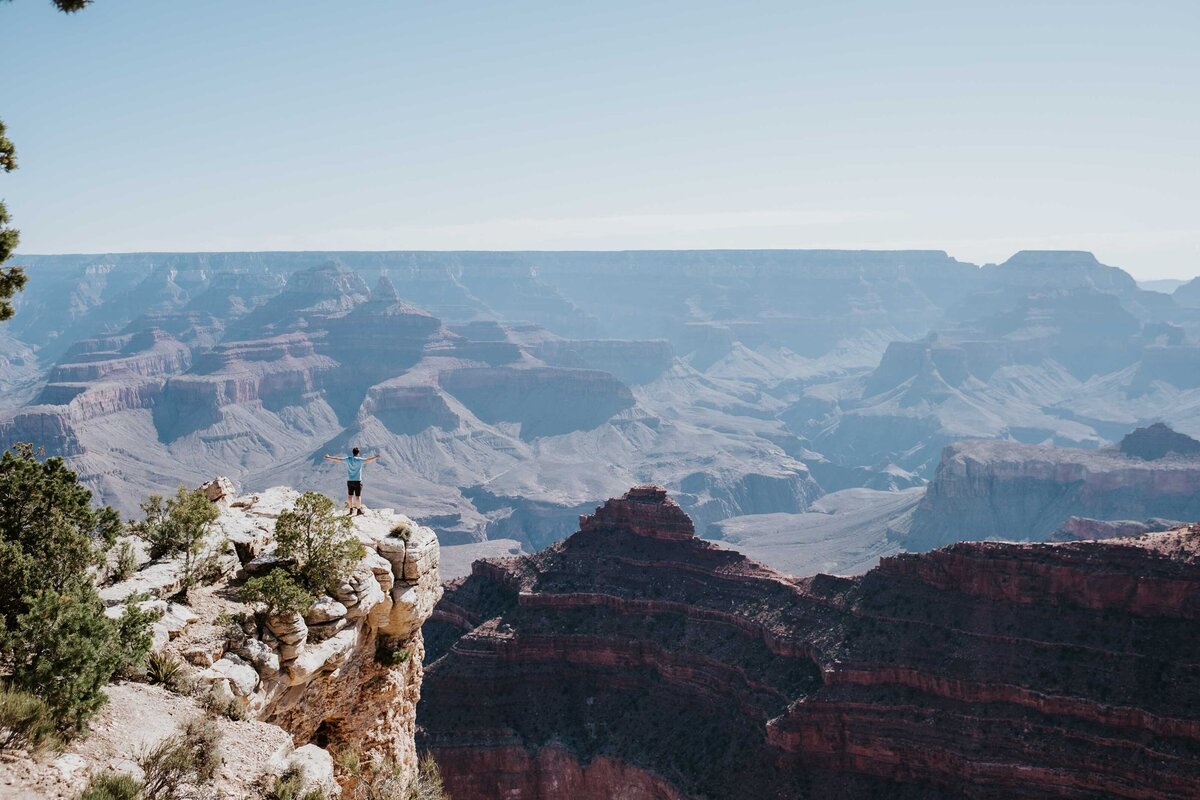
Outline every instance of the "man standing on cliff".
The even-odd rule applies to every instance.
[[[348,504],[350,516],[364,514],[361,504],[362,484],[361,475],[363,465],[377,460],[381,456],[377,454],[368,458],[361,457],[359,448],[354,447],[351,455],[344,458],[324,455],[325,460],[346,463],[348,468],[347,483]]]

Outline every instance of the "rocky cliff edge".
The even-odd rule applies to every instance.
[[[390,509],[373,509],[353,520],[353,531],[367,551],[345,583],[329,596],[320,597],[308,613],[256,618],[251,607],[237,600],[240,581],[272,566],[275,523],[281,513],[293,506],[300,493],[286,486],[239,496],[231,482],[222,477],[202,487],[219,510],[200,559],[210,564],[212,582],[189,589],[187,605],[175,599],[182,586],[183,564],[173,559],[150,561],[140,540],[130,539],[138,553],[139,568],[127,579],[101,589],[113,617],[122,614],[126,597],[140,595],[140,606],[159,612],[152,651],[181,661],[181,692],[142,683],[118,683],[108,688],[109,703],[93,723],[89,734],[58,755],[39,760],[16,758],[0,764],[0,796],[17,799],[75,797],[91,774],[108,770],[137,773],[136,757],[175,731],[180,723],[218,708],[224,734],[221,746],[223,764],[215,787],[229,797],[253,796],[262,777],[281,773],[291,762],[303,765],[310,785],[321,785],[330,796],[340,793],[332,753],[354,749],[365,757],[391,758],[410,777],[416,772],[415,709],[422,687],[424,648],[420,628],[441,596],[438,571],[439,545],[433,531]]]

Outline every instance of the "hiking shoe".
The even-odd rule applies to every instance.
[[[364,515],[364,513],[363,509],[359,508],[357,511],[357,515],[360,516]]]

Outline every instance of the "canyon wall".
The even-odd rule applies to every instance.
[[[1153,517],[1180,520],[1200,519],[1200,457],[1170,455],[1151,461],[1114,450],[1094,451],[971,439],[945,448],[938,470],[914,516],[913,523],[902,543],[911,550],[926,549],[958,541],[994,538],[1046,539],[1073,516],[1107,520],[1143,520]]]
[[[1127,798],[1180,800],[1200,794],[1200,647],[1192,633],[1200,609],[1200,527],[1119,539],[1061,544],[963,544],[926,554],[894,556],[860,578],[790,578],[692,535],[688,516],[657,487],[640,487],[582,517],[579,533],[537,555],[476,562],[471,575],[450,584],[425,628],[429,662],[419,714],[419,745],[433,749],[455,800],[502,797],[518,800],[561,798],[561,786],[573,787],[579,797],[696,798]]]

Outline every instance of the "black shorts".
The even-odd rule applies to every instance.
[[[347,491],[349,496],[356,496],[360,497],[362,492],[362,481],[347,481]]]

